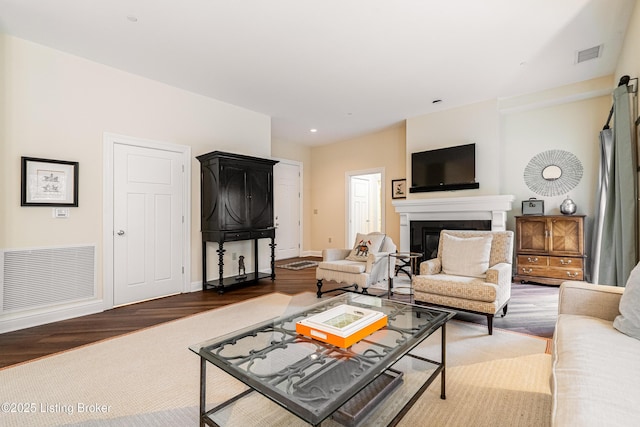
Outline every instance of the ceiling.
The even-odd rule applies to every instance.
[[[126,71],[271,116],[273,139],[310,145],[324,144],[356,137],[392,126],[412,117],[475,102],[535,92],[613,73],[635,0],[258,0],[0,0],[0,31]],[[576,64],[576,52],[602,44],[600,58]]]

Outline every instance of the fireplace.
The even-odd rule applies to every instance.
[[[444,229],[453,230],[491,230],[491,220],[462,220],[452,221],[442,220],[440,221],[410,221],[410,250],[413,252],[422,253],[423,257],[419,261],[431,259],[436,257],[439,243],[440,231]]]
[[[472,229],[501,231],[506,230],[506,224],[507,212],[511,210],[514,199],[514,195],[495,195],[490,196],[453,197],[447,198],[427,198],[400,200],[392,201],[396,211],[400,216],[400,241],[399,250],[405,252],[412,251],[423,252],[423,250],[417,250],[416,241],[429,252],[426,259],[431,259],[434,248],[437,252],[437,240],[441,229]],[[423,225],[419,225],[420,231],[413,231],[418,225],[426,222],[426,230],[423,230]]]

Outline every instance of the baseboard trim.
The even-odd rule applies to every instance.
[[[195,282],[191,282],[190,292],[193,292],[202,291],[202,281],[199,281]]]
[[[104,312],[103,300],[93,300],[86,302],[76,303],[72,306],[68,306],[49,308],[45,311],[21,313],[17,313],[0,317],[0,333],[4,333],[60,321],[96,313]]]
[[[322,251],[304,251],[301,255],[301,257],[322,257]]]

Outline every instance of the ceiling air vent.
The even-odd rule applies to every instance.
[[[576,59],[576,63],[581,63],[590,60],[598,58],[601,56],[602,48],[602,44],[594,47],[582,50],[577,52]]]

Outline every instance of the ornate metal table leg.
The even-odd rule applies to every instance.
[[[204,420],[205,415],[206,411],[206,363],[207,363],[205,358],[201,357],[200,362],[200,423],[200,427],[205,427],[206,424]]]
[[[441,361],[442,365],[441,378],[441,399],[446,400],[445,385],[446,359],[446,322],[441,327]]]
[[[322,294],[321,287],[322,289],[322,279],[319,279],[317,282],[317,289],[318,287],[317,294],[317,298],[321,298]]]
[[[392,295],[393,297],[393,276],[390,271],[390,268],[388,268],[388,292],[387,297],[389,300]],[[392,256],[390,253],[388,256],[388,261],[389,265],[391,262]],[[395,258],[394,256],[394,260],[395,262]]]

